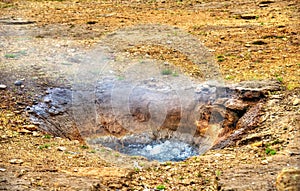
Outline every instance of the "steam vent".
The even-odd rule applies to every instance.
[[[40,128],[54,135],[74,139],[83,140],[94,147],[100,144],[126,154],[144,156],[150,160],[167,161],[180,161],[192,156],[200,154],[212,148],[221,148],[231,144],[236,139],[248,130],[255,127],[260,121],[261,104],[270,92],[280,90],[280,84],[274,81],[251,81],[234,84],[222,84],[218,68],[208,50],[194,37],[177,28],[159,25],[141,25],[120,30],[106,36],[99,44],[99,48],[86,54],[81,55],[79,59],[69,59],[76,62],[77,69],[72,80],[72,88],[49,88],[39,103],[26,109],[30,111],[32,121],[40,126]],[[159,52],[146,52],[147,47],[158,47],[162,50],[171,52],[186,59],[189,64],[185,67],[180,63],[166,62],[158,59]]]

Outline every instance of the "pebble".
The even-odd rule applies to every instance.
[[[262,159],[261,164],[266,165],[268,164],[268,160],[263,160]]]
[[[22,129],[17,131],[19,132],[17,133],[24,134],[31,134],[32,132],[26,129]]]
[[[33,132],[32,136],[37,137],[41,136],[41,134],[37,131],[33,131],[32,134]]]
[[[254,143],[250,145],[253,147],[262,147],[263,146],[263,142],[261,141],[257,142]]]
[[[169,40],[165,42],[168,44],[172,44],[173,42]]]
[[[268,7],[270,5],[266,4],[259,4],[259,7],[264,8],[264,7]]]
[[[5,172],[7,170],[4,168],[0,168],[0,169],[1,172]]]
[[[223,155],[219,153],[217,153],[213,156],[220,157]]]
[[[37,129],[38,128],[34,125],[24,125],[23,128],[30,131],[36,131]]]
[[[18,80],[14,82],[14,85],[16,86],[20,86],[24,83],[22,82],[24,81]]]
[[[300,99],[299,98],[295,98],[293,101],[293,106],[295,106],[299,104],[300,103]]]
[[[7,88],[7,86],[3,84],[0,84],[0,90],[3,90]]]
[[[61,151],[65,151],[66,149],[66,147],[61,146],[56,148],[58,149],[56,150]]]
[[[15,164],[22,164],[24,161],[21,159],[12,159],[8,161],[10,162],[8,163]]]
[[[46,98],[44,100],[45,103],[50,103],[52,101],[50,100],[52,99]]]

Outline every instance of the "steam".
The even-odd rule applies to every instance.
[[[199,102],[206,104],[210,101],[215,100],[220,95],[225,94],[222,90],[214,91],[214,87],[221,83],[221,76],[218,67],[208,49],[197,39],[190,34],[175,27],[160,25],[140,25],[121,29],[104,37],[92,51],[84,49],[74,42],[63,38],[59,39],[37,38],[39,34],[34,32],[25,26],[13,26],[0,25],[0,41],[10,44],[9,48],[0,44],[5,50],[1,55],[12,52],[25,50],[24,54],[20,54],[22,59],[13,60],[15,70],[37,70],[36,76],[25,76],[31,80],[35,77],[48,77],[58,81],[64,79],[71,83],[72,93],[72,117],[81,135],[91,142],[100,134],[105,135],[103,127],[102,121],[103,117],[109,118],[118,132],[125,131],[129,134],[146,134],[158,137],[171,138],[187,143],[201,143],[201,152],[209,148],[215,139],[213,130],[207,131],[206,135],[195,140],[194,136],[198,128],[196,122],[200,118],[199,107]],[[129,48],[140,46],[155,46],[157,45],[178,51],[187,56],[189,60],[197,66],[203,74],[202,78],[198,79],[188,76],[182,69],[164,61],[154,59],[145,54],[134,57],[127,52]],[[170,112],[180,110],[180,118],[176,128],[171,132],[160,128],[167,125],[166,118],[170,117]],[[136,109],[144,109],[144,116],[138,116],[134,115]],[[12,63],[12,60],[7,60],[6,66]],[[117,140],[114,136],[111,140]],[[169,74],[164,75],[164,71]]]
[[[99,112],[105,112],[112,120],[116,120],[120,125],[130,133],[138,133],[147,132],[155,134],[164,123],[168,114],[170,104],[175,108],[179,108],[181,114],[181,118],[176,132],[172,132],[171,137],[191,143],[200,141],[193,140],[197,129],[196,122],[200,115],[195,106],[199,101],[199,97],[195,97],[195,92],[198,86],[202,84],[220,84],[220,74],[217,66],[214,62],[212,56],[202,43],[191,35],[177,28],[159,25],[140,25],[129,28],[125,28],[108,35],[99,43],[98,47],[102,47],[90,52],[84,62],[78,65],[77,74],[74,80],[73,89],[73,94],[74,118],[86,137],[92,137],[94,133],[99,132],[101,128],[101,119],[99,119]],[[140,45],[158,45],[179,51],[186,55],[193,63],[197,65],[204,74],[202,79],[195,79],[190,77],[185,74],[178,68],[171,66],[171,75],[165,75],[161,74],[164,69],[170,69],[169,65],[160,60],[155,60],[145,56],[137,58],[132,57],[125,51],[131,47]],[[149,119],[145,119],[141,124],[133,114],[132,107],[134,100],[144,101],[148,103],[147,108],[141,108],[148,112]],[[104,97],[103,91],[111,97],[104,102],[109,102],[107,111],[97,111],[94,101],[99,97]],[[200,140],[209,146],[215,140],[212,137]],[[211,99],[216,96],[216,92],[207,96]],[[163,92],[166,97],[159,97]],[[172,75],[175,70],[177,75]],[[134,99],[139,95],[140,99]],[[149,101],[143,100],[143,96]]]

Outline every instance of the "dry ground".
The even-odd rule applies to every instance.
[[[26,65],[28,60],[18,49],[19,41],[10,39],[2,41],[0,45],[0,78],[0,83],[8,86],[5,90],[1,90],[0,111],[0,190],[143,190],[163,187],[167,190],[275,190],[275,184],[278,173],[285,168],[299,167],[299,80],[300,59],[299,52],[299,1],[250,1],[246,0],[186,1],[92,1],[86,0],[38,1],[28,0],[24,1],[2,0],[0,4],[0,34],[5,35],[8,20],[15,18],[36,22],[24,26],[24,30],[30,31],[34,40],[32,46],[48,54],[57,41],[84,49],[90,49],[107,34],[123,27],[139,24],[166,24],[182,28],[202,41],[214,55],[226,82],[258,79],[275,79],[282,82],[286,90],[270,96],[270,100],[265,104],[262,124],[247,135],[233,147],[209,152],[202,156],[193,157],[185,161],[176,163],[149,163],[143,159],[124,156],[104,148],[95,149],[86,146],[81,142],[52,137],[31,129],[29,121],[24,110],[25,106],[32,103],[36,93],[40,93],[45,87],[65,84],[63,80],[53,82],[44,69],[36,68],[32,71],[17,66]],[[145,54],[175,63],[182,62],[190,63],[184,56],[151,46],[143,49],[137,47],[128,53],[133,54]],[[14,81],[31,75],[38,76],[33,80],[28,80],[24,90],[13,86]],[[133,161],[137,161],[144,168],[139,170],[134,168]],[[289,185],[287,181],[279,181],[278,186],[282,184]],[[15,58],[16,51],[20,56]],[[291,177],[292,172],[285,177]]]

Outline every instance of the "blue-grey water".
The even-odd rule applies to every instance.
[[[142,143],[122,143],[124,144],[116,143],[111,143],[113,142],[107,143],[103,142],[102,145],[118,151],[125,154],[133,156],[143,156],[150,160],[156,160],[161,162],[166,161],[181,161],[186,159],[192,156],[194,156],[198,155],[198,151],[197,147],[184,142],[171,139],[172,140],[153,140],[150,142],[146,144]]]

